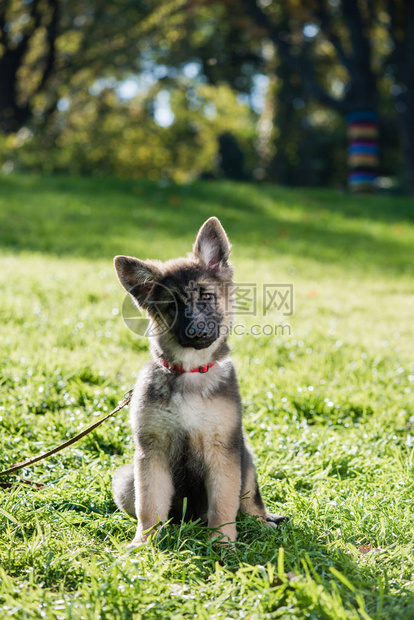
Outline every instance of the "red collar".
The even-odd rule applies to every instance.
[[[182,372],[186,372],[195,373],[197,372],[203,374],[208,372],[208,370],[214,366],[215,362],[210,362],[210,363],[187,370],[184,369],[182,365],[171,364],[166,360],[161,358],[160,361],[162,365],[171,370]]]

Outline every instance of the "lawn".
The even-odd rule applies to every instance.
[[[414,619],[414,361],[413,357],[414,257],[414,201],[403,197],[353,197],[327,190],[297,190],[223,182],[200,182],[186,186],[115,180],[11,175],[0,179],[0,392],[0,469],[59,444],[110,410],[132,386],[137,372],[148,356],[147,342],[127,329],[120,314],[124,296],[112,269],[112,257],[119,253],[165,259],[188,252],[200,224],[211,215],[219,217],[231,238],[238,283],[255,284],[258,294],[257,316],[241,315],[236,319],[248,328],[255,324],[284,325],[273,335],[230,337],[242,394],[246,434],[254,449],[263,494],[270,509],[290,515],[291,520],[275,529],[265,529],[253,519],[240,518],[235,552],[213,547],[199,522],[170,527],[166,535],[131,553],[125,550],[135,531],[134,520],[116,509],[111,496],[111,474],[118,465],[131,461],[133,450],[126,409],[70,449],[24,471],[25,478],[47,484],[40,491],[21,485],[0,492],[0,606],[3,618],[92,619],[167,618]],[[263,318],[262,283],[293,284],[294,314],[286,317],[275,308]]]

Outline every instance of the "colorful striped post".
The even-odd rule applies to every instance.
[[[371,193],[376,190],[375,183],[379,162],[378,133],[378,125],[376,112],[370,110],[352,111],[347,116],[348,144],[348,163],[349,169],[348,184],[351,191],[361,193]]]

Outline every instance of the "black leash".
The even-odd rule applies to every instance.
[[[105,421],[126,406],[131,400],[133,390],[129,390],[124,396],[124,400],[119,403],[115,409],[105,416],[93,424],[88,427],[80,433],[56,447],[44,453],[21,462],[15,464],[11,467],[3,471],[0,471],[0,477],[11,474],[24,468],[47,458],[53,455],[76,442],[88,434],[99,426]],[[15,484],[28,484],[40,488],[45,485],[42,483],[32,482],[24,479],[20,479],[15,482],[0,482],[0,487],[5,488],[9,488]]]

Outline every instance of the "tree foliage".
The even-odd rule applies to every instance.
[[[7,161],[15,159],[20,167],[45,172],[70,172],[76,174],[114,174],[121,177],[158,179],[164,178],[186,183],[201,174],[215,175],[218,165],[217,157],[219,137],[228,130],[237,137],[251,162],[253,155],[253,126],[251,120],[252,113],[248,106],[237,101],[235,92],[224,84],[217,87],[205,84],[191,86],[192,97],[188,96],[188,89],[185,83],[169,92],[157,84],[143,95],[139,95],[128,101],[121,101],[113,88],[105,88],[97,95],[84,90],[70,100],[70,107],[50,121],[42,134],[32,134],[24,130],[3,139],[3,156]],[[169,126],[163,127],[155,122],[153,104],[159,94],[167,95],[174,120]]]
[[[169,0],[159,7],[153,2],[144,3],[139,0],[118,0],[111,2],[104,0],[3,0],[0,7],[0,130],[6,133],[16,131],[28,123],[42,123],[55,111],[59,99],[66,94],[88,88],[99,78],[116,76],[120,78],[127,73],[138,69],[138,64],[146,39],[156,32],[158,37],[164,37],[168,25],[174,24],[177,29],[182,18],[182,0]]]
[[[400,150],[404,149],[408,183],[414,184],[414,4],[399,0],[280,1],[236,0],[166,0],[162,3],[151,0],[4,0],[0,5],[0,105],[1,159],[22,167],[95,173],[189,179],[201,173],[217,173],[222,145],[232,143],[234,155],[240,146],[245,153],[247,166],[256,178],[298,184],[341,184],[346,177],[344,115],[353,109],[376,108],[381,116],[382,174],[396,174]],[[160,97],[167,98],[172,122],[160,124],[156,118]],[[137,80],[136,95],[123,97],[121,85],[127,80]],[[260,90],[258,83],[266,77],[269,84]],[[191,65],[196,68],[191,75],[185,70]],[[400,139],[396,145],[397,123]],[[219,136],[231,133],[233,138]]]

